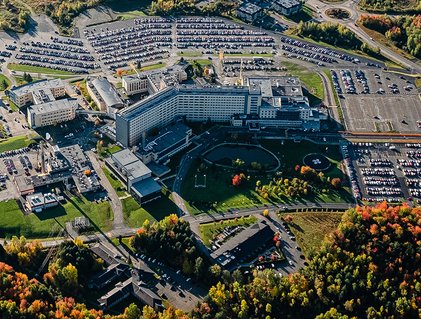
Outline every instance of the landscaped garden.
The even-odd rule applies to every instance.
[[[263,140],[261,143],[263,147],[271,152],[280,160],[281,166],[274,172],[266,172],[261,164],[259,169],[254,169],[242,159],[233,160],[230,168],[226,166],[222,167],[206,161],[197,160],[191,167],[182,185],[182,195],[194,214],[201,213],[223,212],[233,208],[240,209],[260,206],[264,204],[310,202],[318,203],[329,202],[349,202],[353,200],[350,190],[346,183],[346,176],[341,169],[341,157],[338,146],[319,145],[304,141],[298,144],[291,141],[286,141],[282,144],[279,140]],[[304,164],[304,159],[307,155],[324,153],[325,165],[329,164],[329,168],[325,167],[322,173]],[[317,156],[316,163],[322,158]],[[229,154],[227,149],[225,154]]]

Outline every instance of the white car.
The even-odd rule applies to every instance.
[[[288,260],[289,265],[292,266],[293,265],[291,260]]]

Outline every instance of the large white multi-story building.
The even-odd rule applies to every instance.
[[[255,78],[247,79],[247,85],[239,87],[227,86],[200,87],[181,85],[167,88],[129,107],[122,110],[116,114],[116,140],[126,147],[138,145],[151,129],[164,127],[178,118],[183,118],[188,121],[195,122],[209,121],[223,123],[231,123],[236,126],[255,125],[262,125],[275,127],[320,130],[320,120],[326,118],[324,113],[315,108],[311,108],[308,100],[303,94],[298,78],[287,77]]]
[[[61,122],[69,121],[74,119],[76,115],[76,110],[78,107],[78,103],[76,99],[61,99],[63,100],[58,100],[41,104],[33,105],[28,108],[27,119],[30,127],[35,128],[51,125],[54,125]]]
[[[102,77],[92,79],[87,80],[87,90],[89,94],[93,100],[100,110],[112,114],[118,109],[124,107],[124,104],[122,100],[119,96],[115,89],[107,79]]]
[[[116,114],[116,140],[125,146],[132,146],[138,144],[142,139],[143,134],[154,128],[160,128],[169,124],[178,117],[183,117],[188,121],[196,122],[210,120],[216,122],[229,122],[232,115],[239,113],[243,114],[246,112],[249,98],[248,88],[222,87],[209,87],[182,86],[178,87],[169,87],[123,110]]]
[[[14,104],[15,104],[19,107],[22,107],[26,105],[37,104],[41,104],[53,101],[58,98],[65,96],[66,92],[64,82],[60,79],[54,79],[52,80],[43,80],[26,84],[21,86],[12,88],[6,93]]]

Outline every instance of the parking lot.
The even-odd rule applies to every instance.
[[[13,181],[13,176],[24,175],[33,175],[37,173],[36,169],[38,168],[37,162],[38,152],[39,151],[29,148],[19,149],[19,150],[0,153],[0,201],[2,201],[19,197],[19,194],[15,185]]]
[[[347,130],[353,131],[376,132],[421,132],[421,114],[420,101],[413,80],[402,76],[373,69],[355,69],[335,70],[331,70],[335,89],[341,98],[341,103]]]
[[[421,202],[421,143],[396,144],[384,143],[364,143],[360,142],[341,147],[347,160],[348,170],[356,197],[362,201],[371,202],[377,202],[386,201],[390,202],[411,201]]]

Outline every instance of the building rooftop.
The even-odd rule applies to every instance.
[[[121,99],[118,95],[116,91],[109,81],[105,78],[100,77],[95,79],[91,81],[88,85],[92,85],[98,94],[102,99],[107,107],[120,107],[124,105],[122,100]]]
[[[227,266],[233,263],[238,263],[245,259],[251,259],[249,257],[253,254],[255,250],[262,246],[273,237],[273,230],[264,222],[259,222],[248,227],[227,241],[219,248],[212,253],[211,256],[213,258],[223,266]]]
[[[151,174],[151,170],[132,152],[128,149],[124,149],[111,155],[111,159],[116,166],[124,168],[126,175],[129,180],[136,179],[143,176]]]
[[[161,187],[159,183],[155,181],[152,177],[150,177],[133,184],[131,189],[136,193],[139,198],[142,198],[155,193],[159,192],[161,189]]]
[[[275,0],[276,3],[281,6],[288,9],[296,6],[300,6],[301,4],[301,2],[297,0]]]
[[[50,80],[42,80],[34,82],[29,83],[21,86],[11,88],[10,91],[18,95],[20,95],[44,89],[46,90],[50,90],[51,88],[62,87],[64,86],[64,82],[60,79],[52,79]]]
[[[159,135],[146,139],[144,147],[141,145],[139,149],[139,153],[147,153],[151,152],[158,153],[171,147],[177,142],[181,140],[186,138],[186,136],[191,129],[183,123],[177,123],[170,126],[165,127],[159,131]]]
[[[244,2],[237,10],[242,12],[246,14],[253,15],[257,13],[262,10],[262,8],[252,3]]]
[[[29,111],[36,114],[44,114],[48,113],[65,108],[66,108],[70,107],[75,109],[79,106],[78,105],[77,99],[63,99],[59,100],[54,100],[46,103],[33,105],[28,108]]]

